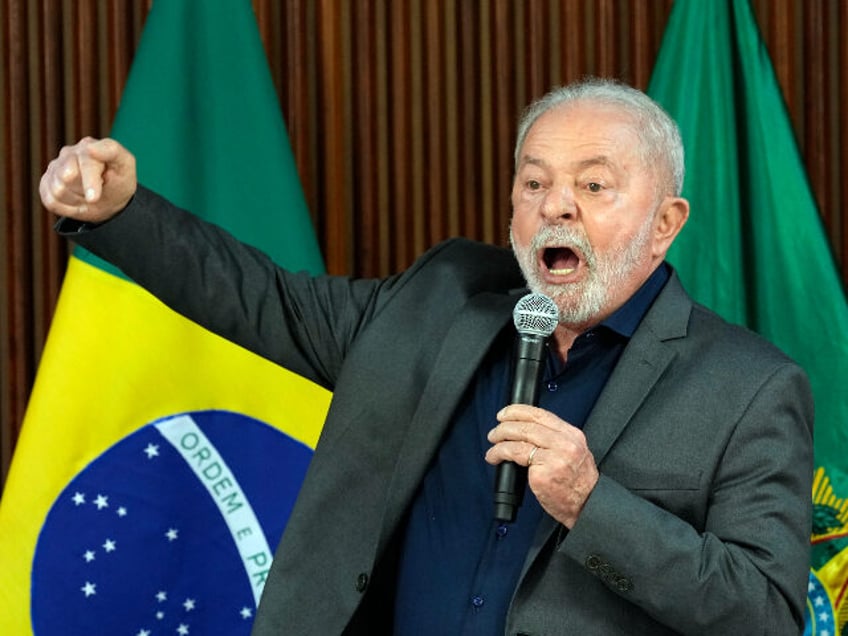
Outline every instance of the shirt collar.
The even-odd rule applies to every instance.
[[[670,277],[670,268],[664,261],[654,271],[638,290],[618,309],[600,324],[623,336],[630,338],[633,334],[650,307]]]

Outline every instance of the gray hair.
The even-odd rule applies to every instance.
[[[529,105],[519,121],[514,157],[516,172],[519,164],[521,149],[529,130],[541,115],[552,109],[581,102],[611,106],[619,109],[632,119],[634,131],[640,139],[640,155],[645,166],[660,166],[658,189],[677,197],[681,194],[685,172],[684,151],[678,126],[661,106],[641,91],[614,80],[591,78],[554,89]]]

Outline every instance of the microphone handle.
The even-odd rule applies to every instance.
[[[516,345],[516,353],[510,398],[510,404],[520,404],[537,405],[545,341],[545,337],[533,334],[519,334]],[[522,504],[527,478],[527,469],[513,462],[501,462],[496,470],[494,501],[496,519],[503,521],[515,521],[518,507]]]

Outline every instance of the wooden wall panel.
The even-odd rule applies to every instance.
[[[646,88],[673,0],[256,0],[252,0],[318,237],[330,272],[360,276],[382,276],[402,269],[429,246],[449,236],[460,235],[503,244],[507,243],[514,129],[523,106],[551,87],[587,75],[615,76],[641,88]],[[85,135],[107,135],[152,0],[0,0],[0,192],[3,202],[0,235],[0,465],[5,477],[68,258],[68,245],[56,238],[37,198],[37,183],[46,163],[62,145]],[[848,280],[848,195],[846,191],[848,132],[845,110],[848,93],[848,4],[841,0],[751,0],[781,86],[843,280]]]

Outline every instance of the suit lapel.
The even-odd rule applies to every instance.
[[[638,338],[634,336],[621,357],[590,415],[584,427],[589,448],[599,466],[612,445],[625,428],[654,385],[673,358],[673,353],[658,340],[653,337],[644,337]]]
[[[692,304],[674,275],[657,298],[628,344],[590,415],[584,428],[588,444],[600,468],[604,458],[615,441],[625,428],[673,359],[675,354],[667,342],[685,336]]]
[[[603,472],[603,460],[616,440],[630,423],[634,415],[674,358],[675,354],[667,342],[685,336],[693,303],[681,286],[677,277],[673,274],[629,342],[590,414],[584,428],[588,445],[601,472]],[[552,517],[544,515],[522,573],[522,577],[545,544],[560,527]]]
[[[382,525],[384,535],[381,542],[388,539],[387,533],[395,527],[424,475],[452,418],[454,412],[470,381],[496,336],[508,322],[518,295],[483,293],[471,298],[451,326],[442,343],[431,374],[424,388],[394,469],[389,491],[389,499]]]

